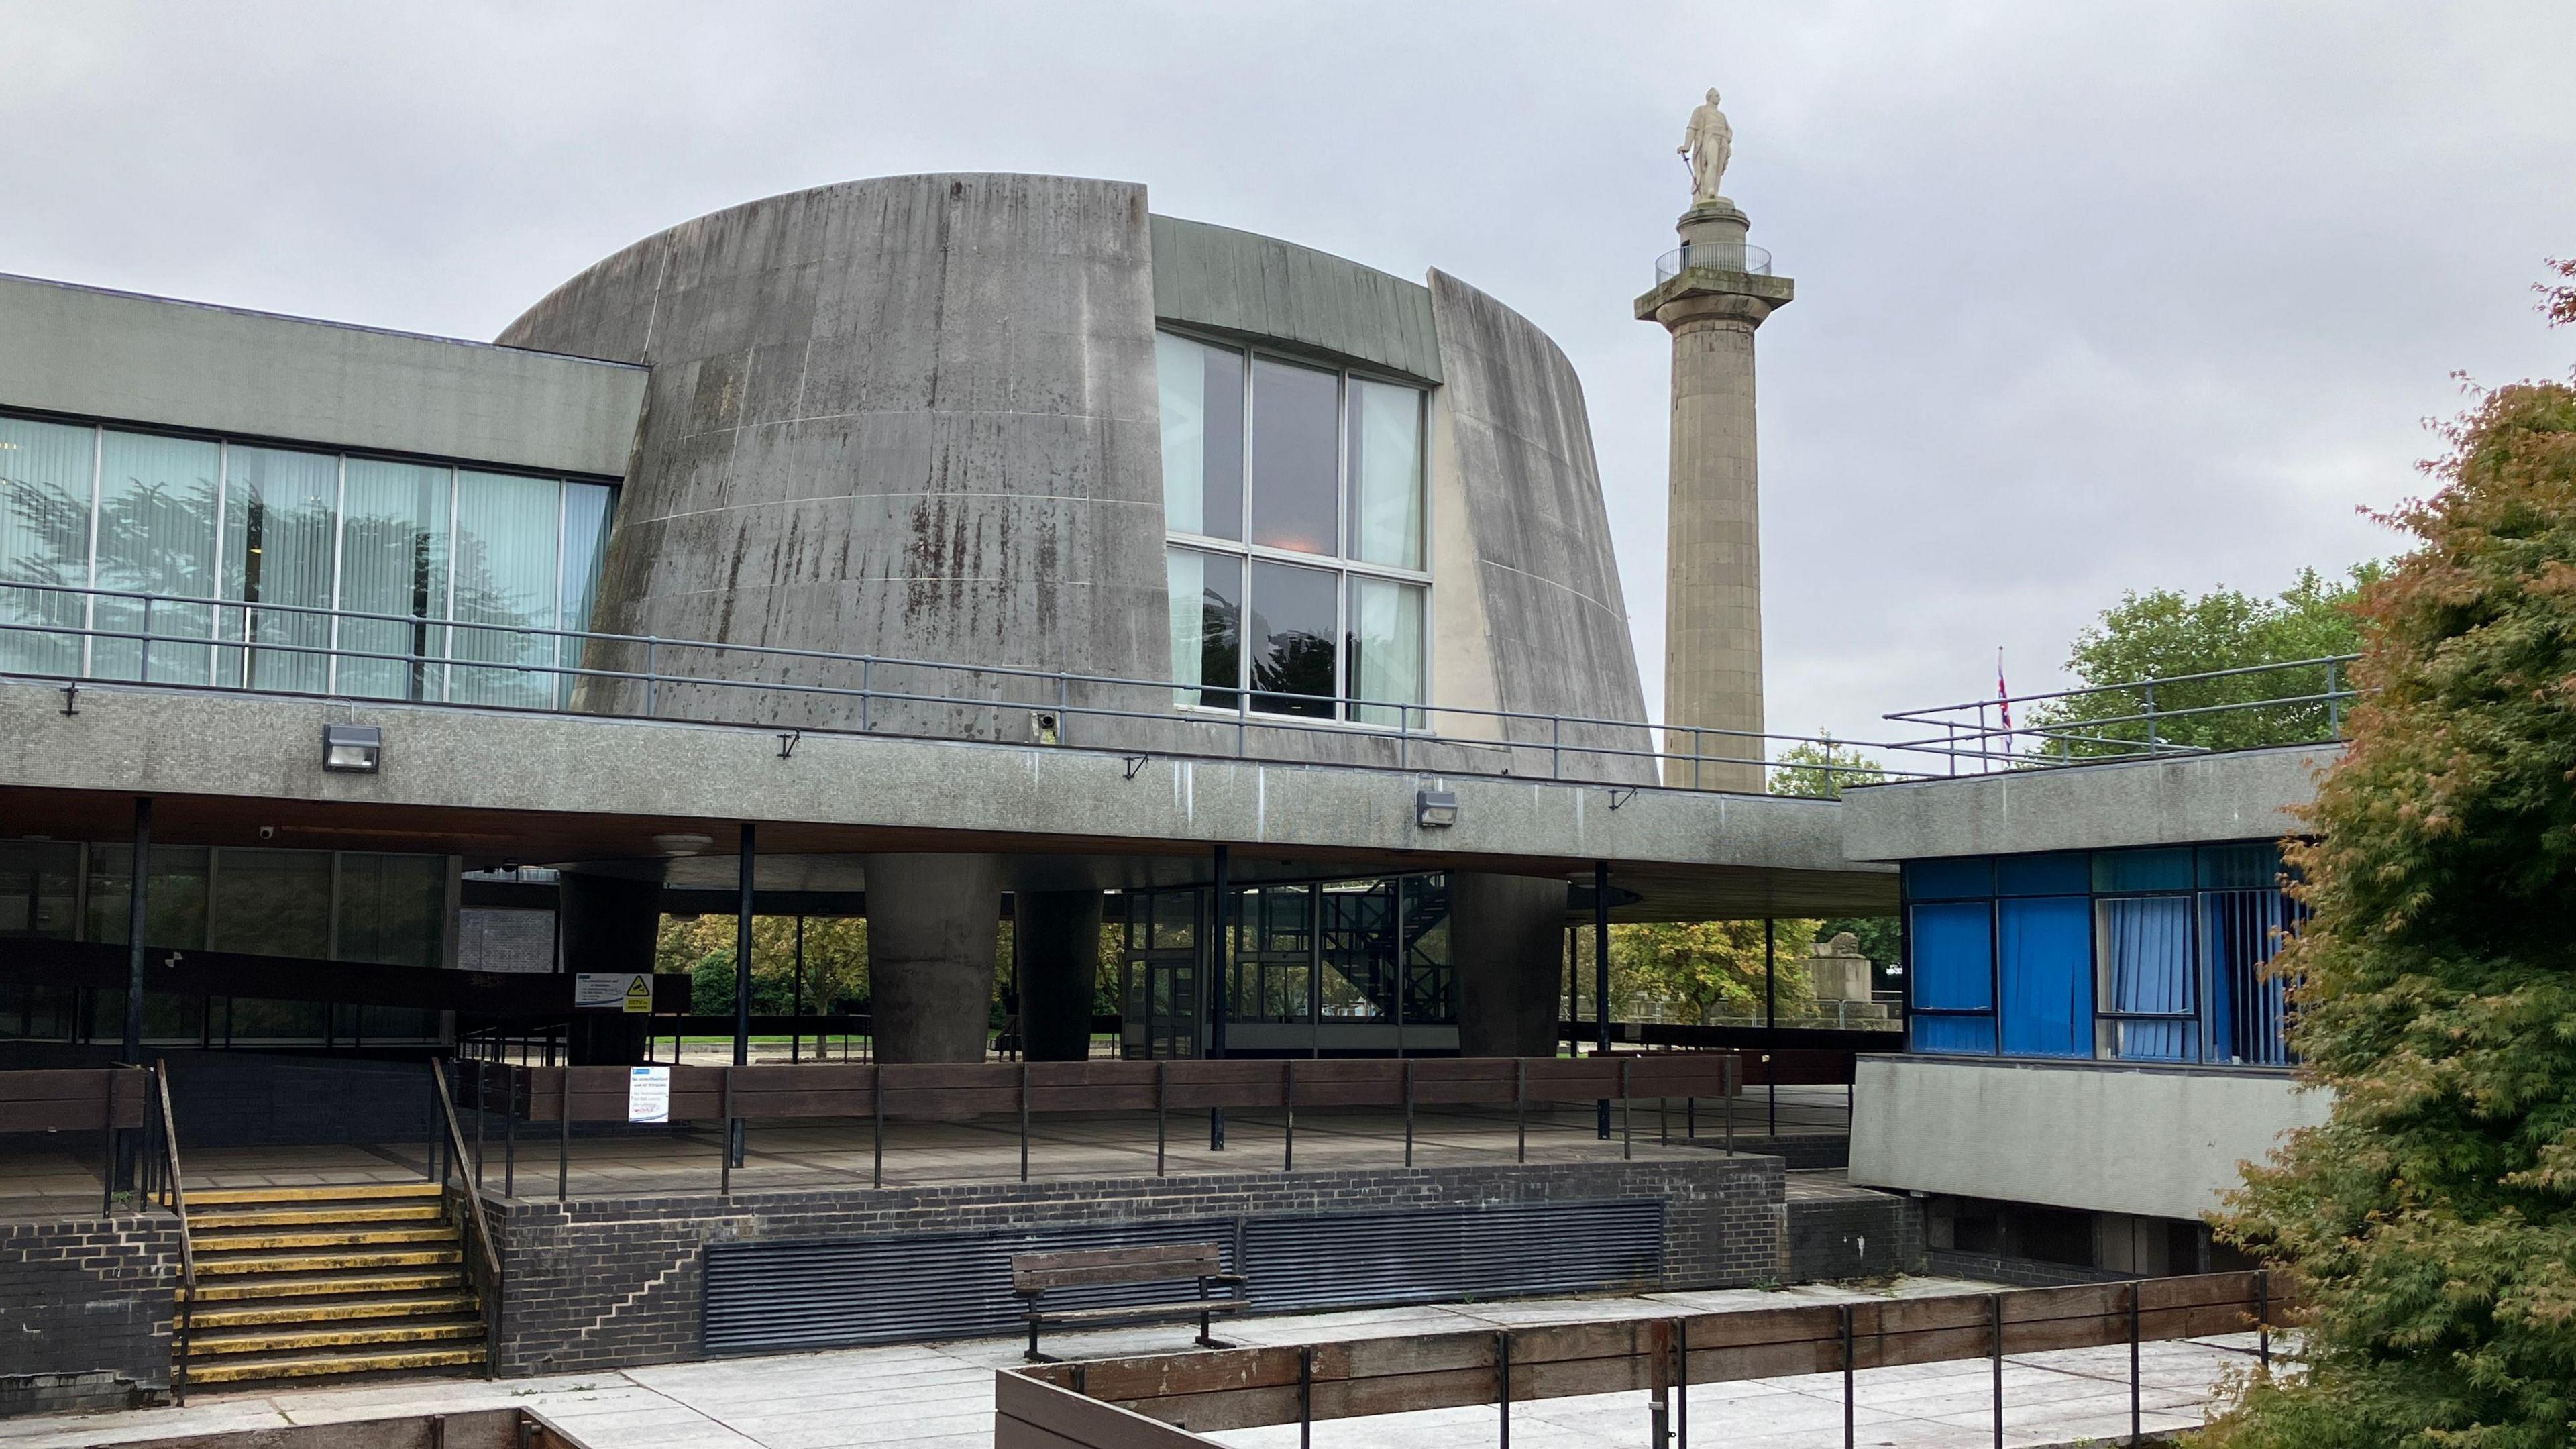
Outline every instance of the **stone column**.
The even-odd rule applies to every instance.
[[[1449,877],[1450,941],[1458,992],[1461,1056],[1545,1056],[1554,1054],[1568,887],[1562,879],[1452,872]]]
[[[986,854],[883,854],[864,857],[874,1041],[877,1060],[895,1063],[981,1061],[986,1047],[995,972],[1000,897],[998,857]]]
[[[567,872],[558,877],[557,926],[563,972],[646,973],[654,971],[660,916],[661,883],[656,881]],[[650,1016],[584,1011],[572,1015],[568,1038],[571,1063],[577,1065],[630,1065],[644,1062]]]
[[[1673,338],[1664,717],[1667,753],[1711,756],[1740,758],[1742,765],[1666,761],[1666,785],[1760,792],[1764,788],[1763,741],[1764,717],[1753,333],[1772,311],[1795,295],[1791,281],[1768,275],[1768,260],[1746,247],[1747,219],[1722,197],[1685,212],[1678,229],[1684,245],[1674,273],[1636,303],[1636,316],[1664,324]],[[1745,734],[1691,734],[1690,726]]]
[[[1019,953],[1021,1029],[1026,1059],[1042,1061],[1081,1060],[1089,1056],[1091,1021],[1099,965],[1104,898],[1100,890],[1067,891],[1023,891],[1016,893],[1016,939]]]

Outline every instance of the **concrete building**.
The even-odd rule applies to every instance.
[[[1863,1057],[1856,1072],[1852,1180],[1925,1197],[1928,1246],[1958,1267],[2008,1275],[2187,1272],[2206,1264],[2212,1249],[2201,1220],[2290,1129],[2323,1121],[2329,1100],[2298,1088],[2286,1039],[2288,984],[2263,970],[2301,910],[2284,891],[2280,850],[2334,752],[2329,745],[2162,757],[1855,788],[1845,797],[1844,846],[1855,859],[1900,862],[1905,894],[1909,1028],[1906,1054]]]

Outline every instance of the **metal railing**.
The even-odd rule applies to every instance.
[[[1603,785],[1621,795],[1639,787],[1762,793],[1786,774],[1860,783],[2085,762],[2117,754],[2201,753],[2179,724],[2263,711],[2295,736],[2304,710],[2318,717],[2303,736],[2263,744],[2332,738],[2353,697],[2342,681],[2348,655],[1944,705],[1883,717],[1902,725],[1939,730],[1921,737],[1874,741],[1545,712],[1213,687],[1166,680],[52,585],[0,582],[0,676],[61,682],[67,713],[84,683],[333,698],[563,715],[681,720],[775,731],[783,758],[808,732],[1037,744],[1127,756],[1330,763],[1355,768]],[[2198,696],[2239,678],[2322,670],[2322,687],[2302,685],[2294,693],[2200,702]],[[358,647],[350,639],[400,625],[412,646],[407,651]],[[96,621],[101,601],[134,618],[136,628],[101,627]],[[278,619],[320,640],[260,636]],[[2126,697],[2136,706],[2101,713],[2081,701]],[[1820,746],[1824,759],[1779,758],[1774,750]],[[2001,723],[2007,707],[2022,707],[2024,719]]]
[[[161,1201],[177,1218],[182,1274],[179,1305],[174,1315],[173,1396],[178,1405],[185,1405],[190,1340],[196,1290],[191,1233],[166,1064],[156,1060],[152,1068],[157,1095],[158,1124],[167,1174]]]
[[[1892,742],[1880,748],[1930,751],[1948,756],[1953,774],[2013,768],[2091,763],[2107,759],[2203,754],[2230,748],[2321,743],[2340,737],[2344,708],[2359,696],[2347,681],[2354,655],[2336,655],[1993,698],[1885,714],[1892,723],[1941,730],[1940,735]],[[2259,683],[2288,676],[2287,685]]]
[[[1655,262],[1655,284],[1661,285],[1693,267],[1763,276],[1772,275],[1773,259],[1770,251],[1759,246],[1741,243],[1719,243],[1696,247],[1686,244],[1660,255]]]
[[[451,1171],[458,1175],[465,1204],[464,1225],[470,1228],[480,1252],[463,1255],[469,1279],[476,1282],[484,1320],[486,1378],[498,1376],[503,1279],[502,1262],[483,1211],[479,1152],[468,1158],[450,1087],[447,1060],[434,1058],[429,1064],[435,1091],[435,1104],[443,1123],[447,1161],[437,1169],[436,1179],[444,1187]],[[440,1157],[435,1139],[429,1153],[434,1163]]]

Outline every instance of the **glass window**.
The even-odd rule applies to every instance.
[[[0,579],[77,587],[89,585],[89,530],[98,441],[95,429],[0,417]],[[0,637],[0,668],[29,673],[78,675],[84,656],[80,635],[48,633],[19,626],[82,627],[87,610],[82,595],[0,588]]]
[[[2277,888],[2204,892],[2200,898],[2204,949],[2209,987],[2209,1060],[2234,1064],[2285,1066],[2295,1061],[2286,1044],[2288,981],[2270,975],[2266,968],[2304,912]]]
[[[328,610],[332,604],[340,467],[338,456],[234,445],[226,449],[224,538],[219,597],[251,604]],[[217,682],[261,689],[319,693],[329,690],[329,660],[330,620],[325,616],[266,609],[227,610],[219,636],[279,647],[220,651]]]
[[[1913,1005],[1923,1010],[1992,1010],[1992,912],[1988,904],[1977,902],[1915,906],[1911,913],[1910,943],[1913,957]]]
[[[0,841],[0,936],[24,936],[68,940],[77,934],[76,906],[81,847],[64,842]]]
[[[442,856],[348,853],[340,858],[338,922],[333,956],[339,960],[434,968],[442,964],[447,900],[448,860]]]
[[[1349,556],[1367,562],[1414,569],[1422,567],[1422,429],[1423,395],[1419,390],[1355,377],[1349,381],[1351,512]]]
[[[1237,686],[1241,679],[1242,559],[1174,547],[1167,555],[1167,588],[1171,618],[1172,664],[1177,702],[1230,710],[1238,708]]]
[[[1335,555],[1339,521],[1340,468],[1339,379],[1335,373],[1260,356],[1253,363],[1252,477],[1249,540],[1258,545],[1326,556]]]
[[[1406,965],[1403,1019],[1408,1023],[1455,1024],[1457,1014],[1454,973],[1450,947],[1449,896],[1445,874],[1404,878],[1401,923]]]
[[[1993,895],[1995,879],[1991,857],[1966,857],[1951,859],[1930,859],[1905,862],[1902,867],[1903,891],[1907,898],[1917,900],[1952,899]]]
[[[2267,889],[2275,887],[2284,868],[2277,842],[2258,841],[2234,844],[2200,846],[2197,852],[2198,884],[2204,889]]]
[[[2081,852],[1999,856],[1995,858],[1997,893],[2003,895],[2034,895],[2083,894],[2090,890],[2088,856]]]
[[[2093,859],[2093,890],[2105,893],[2191,889],[2194,877],[2193,851],[2188,847],[2095,852]]]
[[[1335,575],[1325,571],[1266,562],[1254,562],[1249,613],[1250,675],[1254,711],[1333,718],[1337,679],[1335,641],[1337,636]]]
[[[338,648],[377,657],[339,659],[336,691],[365,697],[435,699],[444,678],[436,672],[447,647],[444,632],[423,621],[447,616],[450,593],[449,549],[452,470],[443,467],[352,457],[347,459],[341,546],[341,608],[354,612],[398,616],[391,620],[341,620]]]
[[[557,676],[538,670],[555,662],[556,640],[542,631],[555,628],[563,489],[553,480],[462,470],[457,474],[453,620],[496,627],[455,629],[454,659],[527,666],[521,670],[454,668],[446,697],[461,702],[540,709],[557,697]]]
[[[1244,384],[1244,355],[1167,333],[1156,334],[1167,527],[1173,531],[1229,539],[1241,539]]]
[[[232,848],[215,850],[213,899],[207,945],[210,950],[317,959],[329,957],[333,859],[328,851]]]
[[[101,442],[96,530],[97,588],[200,599],[214,596],[216,502],[222,450],[212,442],[106,430]],[[147,653],[151,680],[206,683],[211,663],[205,644],[162,641],[209,639],[213,622],[206,606],[162,603],[102,596],[96,599],[91,628],[134,635],[149,633],[149,639],[93,637],[89,672],[96,678],[139,679]]]
[[[147,924],[146,941],[148,946],[195,949],[206,942],[208,899],[208,851],[202,847],[154,845],[150,851],[151,869],[146,901]],[[90,846],[86,940],[123,944],[129,939],[132,846],[103,844]]]
[[[1156,891],[1150,895],[1152,928],[1152,946],[1158,949],[1185,948],[1194,945],[1197,903],[1196,892],[1189,890]]]
[[[2192,900],[2187,896],[2112,898],[2097,903],[2098,931],[2111,1015],[2103,1024],[2103,1045],[2111,1057],[2136,1060],[2185,1061],[2194,1059],[2196,1027],[2191,992]]]
[[[1351,705],[1347,717],[1362,722],[1393,727],[1402,722],[1418,729],[1425,721],[1419,712],[1399,709],[1423,700],[1424,592],[1422,587],[1355,574],[1350,578],[1349,627],[1348,636]]]
[[[604,485],[568,482],[563,485],[563,553],[559,576],[561,580],[560,629],[589,632],[597,627],[593,615],[613,514],[615,490]],[[583,640],[563,639],[558,656],[563,665],[580,668],[584,663]],[[569,707],[581,676],[568,674],[561,679],[557,693],[557,707]]]
[[[2013,898],[1997,905],[1998,957],[2002,991],[2001,1051],[2017,1055],[2091,1057],[2094,1051],[2091,928],[2087,898]]]

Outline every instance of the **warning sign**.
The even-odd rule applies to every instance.
[[[629,1123],[667,1123],[669,1119],[671,1078],[671,1068],[667,1066],[638,1066],[630,1069],[629,1099]]]
[[[652,993],[650,977],[637,973],[630,978],[623,999],[623,1011],[629,1014],[650,1014],[652,1010]]]
[[[575,973],[573,1006],[578,1010],[615,1011],[648,1015],[652,1009],[652,980],[648,973],[593,973]]]

